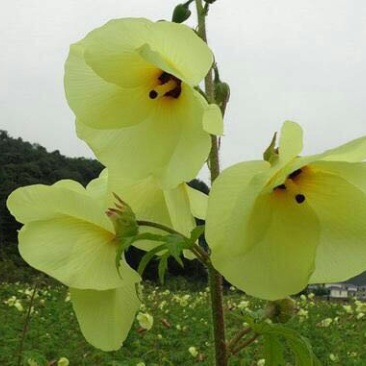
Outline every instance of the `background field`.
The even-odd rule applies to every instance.
[[[120,351],[107,353],[99,351],[88,345],[81,335],[68,296],[67,288],[57,285],[40,285],[36,291],[28,330],[24,339],[23,350],[20,351],[24,325],[33,287],[25,284],[10,284],[4,283],[0,285],[0,365],[8,366],[17,365],[21,351],[21,365],[31,365],[30,360],[36,361],[38,365],[55,365],[62,356],[68,358],[71,365],[98,365],[131,366],[143,361],[147,366],[162,365],[211,365],[211,330],[209,325],[208,292],[178,279],[170,283],[169,288],[146,285],[144,289],[144,302],[143,311],[154,315],[154,326],[150,331],[142,332],[136,321],[124,346]],[[352,301],[348,303],[332,303],[322,300],[310,299],[303,296],[297,299],[298,314],[288,322],[290,327],[298,330],[311,341],[315,352],[324,365],[360,366],[366,364],[366,326],[365,305]],[[225,297],[226,319],[231,333],[241,325],[240,317],[248,311],[256,311],[262,307],[263,303],[245,296],[237,290],[228,289]],[[262,345],[260,337],[253,345],[232,360],[231,365],[256,365],[262,357]],[[195,358],[189,353],[188,348],[194,346],[199,352]],[[188,289],[180,290],[183,286]]]

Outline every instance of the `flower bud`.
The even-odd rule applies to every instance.
[[[275,146],[276,146],[276,140],[277,134],[275,133],[272,139],[270,144],[264,152],[263,155],[263,159],[271,163],[277,160],[278,158],[278,152]]]
[[[115,194],[114,195],[118,202],[115,205],[116,208],[109,208],[106,213],[112,222],[115,229],[116,235],[117,238],[121,238],[136,235],[138,232],[138,227],[135,215],[131,208],[127,203],[123,201]]]
[[[215,81],[214,86],[214,90],[215,100],[217,104],[221,107],[221,105],[225,105],[228,101],[230,97],[230,88],[228,83],[220,81]]]
[[[191,12],[189,9],[190,0],[186,3],[182,4],[178,4],[175,8],[173,12],[172,18],[172,22],[178,23],[182,23],[190,17],[191,13]]]
[[[286,323],[295,315],[296,311],[296,302],[289,297],[284,299],[268,302],[265,312],[266,316],[270,319],[275,323]]]

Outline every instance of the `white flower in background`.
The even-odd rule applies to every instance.
[[[317,324],[317,326],[322,327],[328,327],[332,324],[333,320],[332,318],[326,318],[324,319],[320,322]]]
[[[147,330],[149,330],[152,328],[154,320],[152,315],[151,315],[147,313],[142,313],[140,312],[136,317],[141,327]]]
[[[58,360],[57,365],[58,366],[69,366],[69,364],[70,364],[68,359],[66,357],[62,357]]]
[[[345,312],[349,314],[353,314],[353,310],[351,305],[344,305],[342,306]]]
[[[194,358],[198,356],[198,352],[196,348],[197,347],[191,346],[188,350],[189,352]]]

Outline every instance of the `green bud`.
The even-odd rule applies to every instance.
[[[219,81],[214,81],[214,94],[216,103],[221,107],[221,106],[226,105],[229,99],[230,95],[230,88],[228,83]]]
[[[184,4],[178,4],[175,8],[173,12],[172,18],[172,22],[178,23],[182,23],[190,17],[191,13],[190,9],[189,11],[189,6],[190,2],[188,2]]]
[[[287,298],[279,300],[268,302],[265,312],[266,317],[270,319],[274,323],[286,323],[295,315],[296,311],[296,302],[288,296]]]
[[[219,73],[219,70],[216,63],[213,65],[214,77],[214,95],[215,101],[219,106],[223,115],[225,112],[226,104],[227,104],[230,97],[230,88],[228,83],[224,82],[221,81]]]
[[[117,199],[118,203],[115,203],[115,208],[109,208],[106,212],[107,215],[111,220],[116,232],[116,237],[119,239],[132,236],[137,235],[138,231],[138,226],[135,215],[130,206],[115,194],[113,193],[114,197]]]

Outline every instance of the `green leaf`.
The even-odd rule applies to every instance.
[[[168,260],[169,254],[167,253],[160,257],[160,260],[158,268],[159,279],[162,285],[164,282],[164,278],[168,263]]]
[[[153,258],[156,255],[160,252],[164,251],[164,253],[159,256],[159,268],[158,266],[160,280],[163,284],[166,270],[168,262],[168,258],[171,256],[177,261],[180,266],[184,266],[181,256],[184,249],[188,249],[191,245],[189,240],[187,240],[184,236],[177,234],[160,235],[148,233],[144,233],[138,235],[134,237],[133,242],[140,240],[150,240],[157,241],[163,243],[161,245],[153,249],[144,255],[139,264],[138,269],[139,274],[142,275],[145,269],[148,264]]]
[[[205,229],[205,225],[199,225],[201,226],[197,226],[191,231],[190,236],[190,242],[193,244],[198,240],[200,236],[204,233]]]
[[[265,334],[267,335],[264,335],[264,357],[266,361],[266,365],[269,366],[274,366],[285,365],[284,354],[283,355],[284,349],[283,344],[280,340],[279,338],[274,335],[269,334]]]
[[[166,238],[166,245],[170,255],[183,267],[183,263],[181,259],[181,256],[184,249],[187,249],[187,243],[185,239],[181,236],[173,234],[171,235],[167,235]]]
[[[279,338],[284,338],[289,348],[295,356],[296,366],[317,366],[321,364],[314,354],[311,345],[307,339],[301,336],[298,332],[294,330],[278,324],[274,324],[262,323],[262,328],[257,327],[259,328],[255,331],[264,335]]]
[[[140,262],[137,270],[140,275],[143,273],[147,265],[157,253],[161,251],[166,250],[166,244],[163,244],[159,246],[146,253],[142,258]]]
[[[120,277],[122,278],[119,270],[121,263],[121,258],[124,251],[127,250],[134,241],[135,237],[133,236],[129,237],[127,237],[121,238],[118,246],[116,251],[115,264],[117,270]]]

